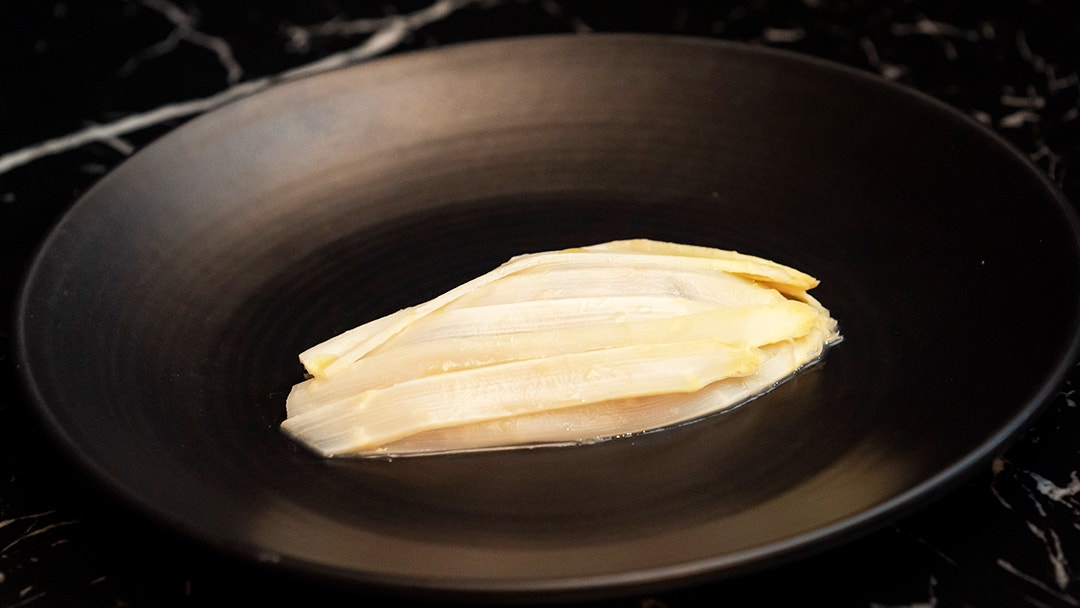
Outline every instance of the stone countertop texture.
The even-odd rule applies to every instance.
[[[195,116],[298,75],[317,73],[402,52],[469,41],[545,33],[646,32],[724,39],[791,50],[852,66],[930,94],[993,129],[1030,158],[1073,201],[1080,201],[1080,5],[1069,1],[1008,0],[998,3],[910,0],[873,3],[850,0],[758,0],[739,2],[625,2],[566,0],[426,0],[378,3],[319,0],[301,3],[111,0],[90,3],[10,1],[0,8],[0,314],[11,319],[20,276],[51,224],[90,186],[139,149]],[[1074,391],[1080,375],[1075,369],[1037,422],[1001,456],[969,481],[914,514],[852,542],[770,570],[702,586],[612,600],[599,605],[653,607],[799,605],[921,607],[1080,606],[1080,411]],[[0,325],[0,379],[8,396],[0,400],[0,606],[177,606],[275,601],[324,605],[395,605],[395,598],[352,594],[268,574],[264,569],[231,562],[125,511],[76,474],[52,446],[19,389],[9,324]]]

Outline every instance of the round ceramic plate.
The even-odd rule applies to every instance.
[[[214,546],[316,576],[378,586],[487,595],[596,595],[678,584],[760,568],[866,531],[944,491],[993,456],[1037,414],[1077,352],[1080,252],[1076,214],[1039,172],[989,131],[925,96],[848,69],[762,48],[683,39],[588,35],[500,41],[404,55],[281,86],[192,121],[138,154],[99,182],[59,223],[31,267],[18,310],[17,333],[24,378],[47,425],[96,477],[138,507]],[[345,329],[434,296],[521,253],[640,237],[733,249],[786,263],[821,278],[816,294],[839,321],[845,340],[818,365],[745,407],[678,428],[586,446],[387,460],[322,460],[281,434],[285,394],[302,376],[296,353]]]

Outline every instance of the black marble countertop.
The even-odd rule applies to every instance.
[[[783,48],[840,62],[929,93],[994,129],[1021,150],[1075,201],[1080,201],[1080,4],[1067,0],[962,1],[756,0],[733,2],[636,2],[562,0],[226,2],[195,0],[106,0],[83,2],[9,0],[0,6],[0,314],[10,320],[19,280],[34,250],[59,215],[93,183],[139,149],[192,117],[285,80],[402,52],[472,40],[556,32],[651,32],[720,38]],[[839,606],[1080,606],[1080,410],[1074,390],[1080,376],[1075,367],[1038,422],[986,469],[921,511],[845,545],[767,571],[709,585],[610,601],[613,606],[661,606],[808,604]],[[394,598],[351,594],[308,584],[253,565],[234,562],[126,510],[82,477],[53,447],[19,390],[9,322],[0,326],[0,514],[0,606],[151,606],[268,601],[328,605],[393,605]]]

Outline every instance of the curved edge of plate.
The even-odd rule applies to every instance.
[[[396,580],[334,569],[285,557],[269,556],[257,546],[238,546],[202,533],[156,509],[131,488],[97,464],[80,459],[78,445],[61,427],[46,403],[33,369],[22,363],[27,360],[27,327],[30,293],[44,259],[61,230],[88,197],[106,181],[119,178],[138,157],[138,153],[97,182],[57,220],[37,249],[21,279],[14,311],[14,351],[19,375],[35,414],[68,460],[85,474],[102,482],[118,499],[152,521],[156,521],[227,555],[277,568],[282,567],[332,583],[348,583],[396,596],[484,601],[512,598],[552,601],[611,598],[739,576],[813,555],[867,534],[930,503],[974,475],[976,471],[1010,446],[1036,417],[1044,411],[1080,355],[1080,297],[1076,303],[1070,339],[1057,365],[1046,373],[1041,390],[1024,404],[1015,416],[992,437],[951,466],[905,492],[865,512],[806,534],[744,552],[682,565],[610,575],[508,584],[502,580],[470,580],[454,581],[423,579]],[[1073,238],[1072,247],[1080,261],[1080,216],[1056,184],[1010,141],[957,109],[925,93],[853,67],[796,52],[735,42],[679,36],[610,33],[579,35],[562,34],[468,42],[409,52],[286,82],[258,91],[259,95],[287,93],[290,88],[301,86],[312,79],[358,69],[419,61],[432,54],[471,53],[484,46],[502,46],[562,44],[615,44],[688,45],[720,51],[768,56],[829,71],[842,73],[926,104],[981,133],[988,143],[1008,151],[1048,192]],[[246,102],[245,96],[177,127],[185,130],[214,114]],[[162,145],[164,137],[148,145],[143,151]],[[1080,265],[1073,268],[1076,280],[1080,284]]]

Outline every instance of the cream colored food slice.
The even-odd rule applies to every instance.
[[[412,325],[388,341],[378,350],[388,350],[402,344],[474,336],[557,331],[563,328],[636,321],[654,318],[666,318],[705,312],[716,308],[703,302],[673,296],[640,296],[633,295],[528,301],[505,304],[497,304],[439,311]]]
[[[465,283],[431,300],[364,324],[316,345],[300,353],[299,359],[309,373],[317,377],[325,377],[339,372],[417,320],[487,283],[508,275],[545,262],[543,254],[528,254],[517,257],[489,272]]]
[[[552,412],[546,411],[430,430],[408,436],[381,447],[374,453],[382,455],[403,456],[454,451],[467,451],[542,444],[560,445],[589,443],[613,437],[669,427],[719,412],[763,394],[821,356],[825,345],[838,337],[831,319],[819,318],[810,333],[800,338],[778,342],[762,348],[764,361],[752,374],[721,379],[693,393],[674,393],[605,401]]]
[[[681,297],[710,303],[720,307],[736,307],[773,304],[785,299],[779,292],[749,279],[710,269],[667,267],[641,267],[630,264],[615,266],[586,263],[536,267],[507,276],[483,286],[447,305],[446,310],[475,306],[539,300],[626,295],[644,295]]]
[[[401,323],[408,323],[409,316],[413,314],[413,306],[395,312],[344,332],[329,339],[300,353],[299,359],[309,373],[317,375],[324,375],[325,368],[332,364],[342,356],[356,349],[357,345],[367,340],[372,336],[396,326]]]
[[[374,453],[382,444],[427,430],[543,411],[554,411],[607,400],[657,394],[693,392],[723,378],[751,373],[762,362],[760,351],[745,345],[730,345],[710,340],[658,345],[640,345],[501,364],[430,376],[363,393],[352,401],[320,408],[286,419],[281,428],[323,455]]]
[[[662,344],[702,339],[759,346],[804,335],[812,329],[817,319],[817,312],[807,304],[786,300],[781,303],[767,306],[712,310],[700,313],[664,318],[649,317],[634,321],[563,327],[559,330],[489,335],[477,335],[399,345],[372,353],[343,373],[327,379],[310,379],[294,386],[287,400],[287,414],[291,417],[325,405],[329,405],[353,398],[363,391],[385,387],[414,378],[487,365],[639,344]]]
[[[325,342],[301,353],[301,361],[310,373],[317,377],[335,375],[413,323],[485,285],[508,275],[544,265],[560,266],[570,264],[606,265],[616,267],[627,265],[642,268],[678,268],[735,272],[751,277],[761,277],[778,282],[790,281],[790,273],[780,271],[785,267],[736,253],[730,259],[722,256],[710,257],[692,257],[669,254],[607,252],[602,250],[575,249],[518,256],[492,271],[424,303],[394,314],[392,322],[372,322],[354,330],[346,341],[333,341],[333,350],[325,348]]]
[[[654,255],[668,255],[677,257],[713,259],[727,263],[726,271],[753,279],[805,290],[813,288],[820,283],[817,279],[803,272],[767,259],[726,250],[644,239],[632,239],[599,244],[582,248],[587,251],[635,253]]]
[[[735,307],[774,304],[784,299],[773,285],[764,286],[748,279],[711,269],[643,268],[627,264],[619,267],[588,263],[534,267],[502,278],[482,286],[444,306],[452,309],[483,305],[521,302],[545,299],[618,296],[627,294],[660,296],[666,295],[710,302],[722,307]],[[326,367],[380,332],[403,325],[407,327],[421,318],[409,307],[344,332],[301,353],[300,359],[310,374],[324,376]],[[781,290],[788,287],[779,284]]]

